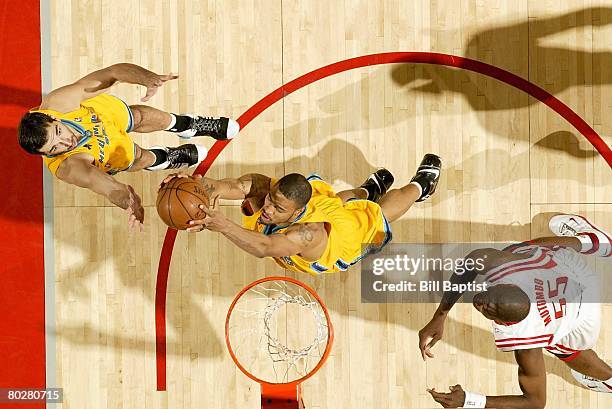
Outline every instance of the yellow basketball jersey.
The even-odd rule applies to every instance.
[[[328,233],[328,242],[323,254],[317,261],[307,260],[298,255],[274,258],[277,264],[286,269],[299,272],[305,272],[315,275],[343,271],[360,261],[363,257],[381,250],[390,241],[392,236],[389,224],[383,214],[379,204],[366,200],[351,200],[345,203],[336,195],[332,188],[317,175],[311,175],[308,179],[312,187],[312,197],[303,211],[291,225],[283,227],[266,225],[258,222],[262,209],[251,216],[243,216],[243,226],[247,229],[259,232],[266,235],[283,233],[292,225],[298,223],[314,223],[321,222],[325,223]]]
[[[56,155],[45,155],[43,158],[48,168],[55,175],[61,163],[67,158],[76,154],[85,153],[93,157],[96,166],[108,174],[112,174],[129,169],[135,159],[135,144],[127,133],[132,130],[133,122],[133,115],[128,105],[120,99],[107,94],[101,94],[95,97],[82,101],[79,108],[71,112],[63,113],[52,110],[41,110],[37,109],[30,111],[44,113],[54,117],[81,135],[77,146],[73,150]]]

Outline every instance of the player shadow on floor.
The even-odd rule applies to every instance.
[[[24,212],[22,204],[24,200],[37,200],[20,190],[20,184],[25,184],[32,183],[36,185],[41,181],[30,181],[23,177],[19,181],[13,180],[7,182],[3,180],[3,185],[9,190],[13,190],[14,194],[8,194],[4,202],[0,208],[0,219],[28,224],[41,224],[41,214],[35,214]],[[28,154],[19,147],[18,148],[17,132],[16,128],[0,127],[0,138],[6,146],[13,145],[6,149],[5,164],[13,169],[16,174],[36,175],[36,165],[42,167],[41,159]],[[41,199],[43,195],[41,191],[40,195]]]
[[[580,145],[580,141],[584,141],[584,138],[578,136],[572,132],[566,131],[557,131],[547,135],[533,145],[539,147],[553,151],[562,152],[566,155],[575,158],[584,160],[594,158],[600,155],[596,151],[589,145],[590,149],[583,149]]]
[[[541,102],[516,88],[478,73],[442,66],[426,64],[394,64],[389,67],[369,68],[369,74],[364,74],[361,79],[317,100],[316,104],[319,110],[330,115],[317,117],[312,114],[306,119],[274,131],[273,143],[280,141],[287,146],[298,148],[310,146],[312,142],[310,135],[315,133],[333,136],[347,130],[337,125],[346,122],[348,131],[378,129],[406,121],[415,116],[418,111],[416,93],[439,97],[434,100],[427,100],[426,105],[438,112],[455,95],[461,95],[468,103],[480,125],[490,134],[517,141],[531,142],[526,128],[524,135],[518,135],[509,123],[518,117],[528,127],[528,108]],[[518,66],[509,70],[520,76],[527,78],[556,96],[573,86],[596,87],[612,83],[612,76],[606,68],[612,65],[612,53],[607,51],[595,52],[577,49],[561,48],[544,45],[542,40],[548,36],[577,27],[604,27],[612,22],[612,7],[584,9],[553,17],[533,19],[477,32],[466,41],[463,53],[466,57],[486,62],[495,56],[495,60],[505,62],[500,66]],[[593,74],[579,70],[577,75],[570,75],[567,69],[559,70],[564,76],[552,80],[548,77],[538,78],[537,71],[530,76],[526,70],[539,66],[538,61],[554,61],[564,65],[576,60],[578,68],[593,59]],[[385,99],[379,104],[360,105],[363,89],[378,92],[386,91]],[[350,117],[348,111],[338,108],[338,101],[357,101],[353,110],[360,113],[359,120]],[[432,33],[436,36],[447,36],[449,40],[438,43],[453,44],[462,34],[454,31]],[[547,141],[539,145],[547,149],[565,151],[565,146],[559,141]],[[530,49],[516,58],[507,48],[514,45]],[[454,133],[439,136],[442,141],[450,143]],[[377,124],[371,118],[372,110],[377,110],[380,120]],[[383,115],[384,108],[392,108],[396,111],[391,115]],[[539,141],[542,135],[531,133],[531,141]],[[520,44],[508,43],[522,36],[526,37]],[[535,63],[526,59],[528,54],[535,58]],[[393,82],[391,88],[387,84],[389,76]]]
[[[509,122],[509,110],[514,118],[518,116],[516,111],[526,104],[519,99],[529,99],[526,94],[506,84],[497,82],[498,87],[480,88],[479,83],[481,75],[460,70],[425,64],[395,64],[371,69],[369,73],[362,75],[360,80],[352,82],[337,90],[316,100],[316,106],[324,115],[318,116],[314,113],[310,113],[307,119],[293,123],[290,116],[285,121],[290,124],[273,131],[271,141],[277,148],[280,141],[285,147],[300,148],[311,146],[320,139],[319,135],[332,136],[354,132],[366,132],[396,127],[405,122],[413,123],[421,111],[432,111],[432,116],[444,119],[446,114],[453,117],[457,117],[456,106],[451,106],[446,112],[444,107],[449,103],[447,96],[441,91],[427,93],[437,98],[430,98],[424,101],[418,100],[416,92],[412,92],[411,84],[426,82],[428,87],[437,87],[436,82],[437,77],[433,75],[439,68],[448,77],[452,75],[447,81],[463,81],[464,93],[468,94],[482,105],[485,101],[505,101],[507,107],[487,113],[486,119],[476,115],[486,131],[480,131],[484,142],[488,133],[521,142],[529,143],[529,133],[512,136],[508,125],[498,126]],[[449,132],[441,123],[439,128],[432,127],[431,135],[423,138],[425,142],[433,135],[443,143],[461,143],[456,132]],[[369,95],[388,89],[392,92],[377,104],[369,100],[363,101],[362,95],[366,89]],[[408,130],[406,135],[398,134],[398,138],[405,138],[411,142],[415,139],[414,132],[418,130],[415,123],[413,128]],[[338,101],[347,101],[348,108],[338,108]],[[385,113],[385,109],[393,109],[393,114],[389,115]],[[527,112],[523,123],[527,126]]]
[[[449,165],[450,160],[443,158],[443,171],[440,186],[447,186],[447,190],[441,188],[436,196],[432,199],[435,204],[440,203],[465,193],[477,190],[494,190],[520,180],[528,178],[528,174],[507,171],[508,164],[523,163],[528,166],[530,152],[526,150],[515,154],[502,149],[488,149],[467,157],[459,163]],[[387,164],[371,162],[357,145],[341,139],[331,139],[312,155],[294,156],[284,162],[286,173],[297,171],[307,175],[312,172],[318,173],[331,184],[339,183],[344,186],[357,186],[361,177],[364,181],[369,173]],[[534,145],[542,148],[563,151],[565,155],[581,159],[588,159],[598,155],[595,151],[581,149],[579,140],[572,132],[558,131],[548,135]],[[418,164],[417,160],[413,164],[409,164],[403,169],[393,166],[387,166],[396,179],[393,187],[398,187],[408,182]],[[352,174],[349,180],[345,180],[341,177],[336,177],[333,167],[345,157],[347,166],[356,166],[362,174]],[[262,165],[246,163],[225,162],[224,166],[233,169],[240,169],[241,173],[262,173]],[[462,192],[444,182],[450,175],[461,174],[464,171],[472,177],[461,178],[461,186]],[[279,169],[283,167],[283,162],[266,163],[267,169]],[[474,178],[473,175],[485,168],[491,177]],[[583,175],[572,173],[565,177],[573,177],[578,181],[582,180]],[[326,158],[337,158],[333,164]],[[346,174],[352,173],[346,170]],[[332,177],[328,177],[331,172]]]
[[[574,11],[552,17],[538,18],[531,18],[477,32],[469,38],[464,46],[463,56],[483,62],[502,61],[501,68],[512,66],[509,70],[543,88],[551,94],[557,96],[572,87],[599,87],[612,83],[612,77],[606,67],[612,66],[612,51],[594,51],[551,46],[546,44],[547,37],[573,29],[604,27],[612,23],[612,7],[594,7]],[[507,98],[498,98],[495,92],[503,83],[476,73],[444,66],[424,65],[423,71],[414,71],[414,64],[395,65],[392,71],[392,78],[395,84],[405,88],[409,94],[416,92],[433,95],[459,94],[463,96],[475,112],[486,111],[515,110],[529,107],[542,102],[517,90],[520,94],[509,93]],[[458,31],[433,32],[433,34],[441,44],[461,35]],[[482,124],[489,132],[499,134],[496,130],[498,124],[479,115]],[[508,53],[509,48],[525,48],[525,53]],[[554,61],[558,69],[551,71],[545,61]],[[587,66],[590,61],[592,65],[592,73],[580,68]],[[576,75],[573,75],[571,67],[576,64]],[[550,147],[556,149],[557,143]]]
[[[11,118],[16,107],[24,113],[36,105],[40,103],[41,97],[40,92],[33,91],[10,86],[4,84],[0,84],[0,105],[3,109],[3,116],[5,116],[5,122],[7,122],[7,117]],[[6,157],[6,165],[16,168],[17,174],[22,166],[31,169],[32,162],[40,163],[40,158],[28,154],[18,146],[17,129],[18,124],[15,120],[15,127],[0,127],[0,138],[9,149],[4,149],[12,155]],[[7,220],[38,224],[41,220],[38,220],[39,215],[35,215],[24,213],[20,201],[26,199],[19,194],[9,195],[8,196],[0,213],[0,218]],[[29,183],[27,180],[22,183]]]
[[[158,266],[147,266],[152,262],[146,253],[150,242],[158,241],[161,246],[160,232],[151,227],[143,233],[129,233],[124,217],[111,217],[108,209],[102,209],[102,219],[96,218],[96,209],[81,210],[94,212],[87,214],[79,214],[78,227],[89,232],[85,237],[82,233],[77,234],[71,229],[56,228],[55,239],[61,252],[68,249],[70,259],[81,261],[66,264],[65,268],[56,268],[56,297],[92,310],[90,315],[95,316],[98,307],[108,314],[101,322],[108,324],[105,330],[95,322],[82,322],[76,325],[74,319],[59,305],[54,329],[47,328],[47,333],[70,343],[80,345],[97,345],[112,349],[141,351],[154,354],[156,349],[155,318],[155,272]],[[172,356],[189,355],[192,360],[198,358],[217,358],[224,352],[221,340],[216,334],[204,312],[202,304],[196,301],[192,293],[180,298],[184,306],[184,314],[176,314],[169,309],[166,316],[167,336],[167,355]],[[194,332],[206,334],[206,342],[196,345],[184,352],[184,345],[179,338],[181,334],[188,331],[190,327],[197,328]],[[92,308],[90,299],[95,296],[88,291],[94,276],[98,275],[96,288],[103,297],[95,297],[105,305]],[[105,235],[99,234],[95,227],[87,224],[92,222],[104,225],[112,224],[112,230]],[[169,292],[175,293],[173,281],[182,277],[175,270],[175,277],[169,278]],[[145,311],[144,316],[133,317],[134,310],[123,306],[136,305],[136,311]],[[149,216],[153,216],[155,208],[148,208]],[[111,212],[120,212],[119,208],[112,208]],[[179,282],[178,291],[182,291],[183,287]],[[144,264],[147,268],[136,268]],[[118,276],[118,284],[113,282]],[[107,277],[111,270],[113,276]],[[111,331],[113,327],[121,330]],[[175,259],[181,257],[175,253]],[[143,307],[138,309],[138,302]]]
[[[384,123],[379,124],[370,120],[371,111],[362,112],[359,121],[350,121],[348,113],[331,108],[333,102],[350,96],[352,100],[359,100],[357,95],[350,95],[376,81],[379,76],[392,76],[394,82],[409,87],[411,83],[427,81],[426,85],[413,89],[418,92],[445,96],[444,84],[457,82],[464,95],[468,95],[481,105],[476,111],[488,111],[486,118],[476,115],[485,129],[482,133],[485,139],[486,132],[519,142],[530,144],[529,133],[525,128],[525,134],[512,136],[509,126],[498,126],[509,122],[509,112],[515,114],[524,108],[527,100],[534,101],[521,91],[502,83],[497,87],[483,87],[479,82],[478,74],[437,66],[423,65],[423,78],[417,78],[417,71],[413,65],[395,65],[392,69],[380,68],[358,81],[319,99],[316,106],[328,116],[312,117],[273,131],[272,144],[279,148],[276,141],[282,141],[285,147],[304,148],[320,141],[316,135],[323,134],[327,137],[334,137],[347,132],[366,132],[372,130],[380,130],[413,119],[416,114],[416,100],[412,97],[394,110],[398,112],[386,117]],[[586,149],[581,147],[579,142],[585,139],[576,131],[561,130],[552,132],[544,136],[532,133],[531,138],[536,141],[533,145],[551,151],[560,152],[579,159],[590,159],[598,155],[585,141]],[[457,134],[451,133],[437,135],[444,143],[450,143]],[[434,100],[426,103],[439,111],[444,102]],[[508,106],[497,109],[485,109],[484,105],[495,107],[501,101]],[[344,121],[348,122],[347,131],[337,125]],[[524,121],[527,128],[527,113],[524,113]]]
[[[15,87],[4,84],[0,84],[0,97],[1,105],[15,105],[23,108],[23,112],[24,114],[30,109],[40,104],[41,98],[41,93],[34,91]]]

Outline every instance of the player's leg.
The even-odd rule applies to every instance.
[[[598,356],[591,348],[590,350],[581,351],[576,358],[565,362],[570,368],[580,373],[601,381],[606,381],[612,378],[612,367],[600,358]]]
[[[172,114],[152,107],[140,105],[133,105],[129,107],[133,113],[134,123],[132,130],[136,132],[145,133],[163,130],[176,133],[181,137],[189,139],[194,136],[209,136],[219,140],[223,140],[230,139],[236,136],[239,130],[239,125],[234,120],[223,117],[219,118],[205,117],[190,114],[184,115]]]
[[[134,124],[133,123],[132,131],[142,133],[148,133],[167,129],[170,125],[172,121],[172,117],[170,113],[162,111],[152,107],[139,105],[133,105],[129,107],[132,111]]]
[[[410,208],[421,196],[421,192],[419,188],[412,183],[398,189],[394,189],[390,191],[381,199],[380,203],[383,213],[389,222],[392,222],[398,219],[407,212]]]
[[[561,247],[570,248],[580,253],[582,246],[581,242],[577,238],[573,237],[562,237],[552,236],[550,237],[544,237],[538,238],[528,241],[528,245],[529,244],[537,245],[543,247],[551,247],[549,248],[557,247]]]
[[[362,188],[356,188],[352,189],[343,191],[337,193],[337,196],[341,198],[344,203],[345,203],[349,200],[354,199],[367,199],[368,194],[366,190]]]
[[[131,172],[134,171],[138,171],[144,169],[153,165],[156,159],[156,155],[150,150],[142,148],[139,145],[135,144],[135,157],[132,166],[127,170]]]
[[[424,201],[434,193],[440,176],[441,166],[441,161],[438,156],[431,154],[427,154],[423,159],[418,169],[416,174],[408,185],[398,189],[394,189],[385,194],[380,201],[380,205],[385,216],[389,222],[396,220],[406,213],[411,206],[416,202]]]
[[[556,235],[560,237],[573,237],[580,241],[581,245],[578,251],[584,254],[593,255],[604,257],[612,257],[612,239],[609,233],[592,223],[584,217],[577,215],[567,215],[563,214],[552,217],[549,223],[550,230]]]
[[[575,359],[565,362],[571,369],[571,373],[576,380],[587,387],[591,390],[604,393],[612,393],[612,368],[607,363],[600,359],[594,351],[589,349],[581,352]]]
[[[177,147],[155,147],[148,149],[143,148],[135,144],[135,158],[131,166],[127,171],[137,171],[145,169],[151,171],[155,170],[176,169],[190,167],[198,164],[206,158],[207,151],[204,146],[193,144],[184,144]]]
[[[546,349],[551,353],[555,355],[569,366],[575,379],[590,389],[602,392],[612,393],[612,368],[605,362],[599,358],[592,348],[598,340],[602,323],[602,313],[600,299],[602,292],[598,280],[592,281],[588,278],[581,283],[584,289],[581,296],[581,302],[578,315],[574,318],[573,329],[556,344]],[[575,269],[570,264],[567,269]]]

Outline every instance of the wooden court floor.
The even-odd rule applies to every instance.
[[[308,71],[346,58],[389,51],[431,51],[464,56],[500,67],[539,85],[568,105],[612,145],[612,25],[612,2],[583,0],[345,1],[247,1],[59,0],[51,2],[51,61],[42,61],[56,88],[94,70],[118,62],[135,62],[159,73],[178,72],[181,79],[165,85],[149,103],[170,112],[238,116],[267,93]],[[552,212],[579,212],[612,231],[612,181],[607,163],[566,120],[527,94],[491,78],[461,70],[430,65],[398,64],[358,69],[323,79],[288,96],[257,117],[222,153],[209,172],[211,177],[230,177],[252,172],[279,176],[287,172],[318,173],[338,189],[359,185],[371,170],[383,165],[395,173],[397,184],[408,182],[424,152],[438,153],[444,160],[443,176],[434,199],[418,205],[393,226],[394,242],[491,242],[520,241],[546,234],[546,216]],[[154,311],[156,274],[165,228],[154,212],[155,193],[164,173],[140,173],[118,176],[141,193],[147,213],[144,233],[129,234],[124,213],[95,195],[56,181],[53,186],[54,212],[56,383],[65,389],[63,408],[88,409],[127,408],[257,408],[260,388],[235,368],[225,348],[223,330],[225,314],[233,296],[246,284],[265,275],[286,274],[271,262],[246,255],[216,233],[178,234],[170,270],[167,310],[168,354],[168,392],[156,392]],[[417,347],[417,333],[435,309],[435,304],[361,304],[360,273],[358,266],[348,272],[318,279],[290,274],[315,287],[329,307],[337,335],[332,354],[324,368],[303,386],[307,408],[436,408],[425,387],[444,389],[459,382],[467,389],[493,394],[520,393],[512,354],[496,352],[487,321],[467,304],[454,310],[443,340],[436,347],[436,358],[423,364]],[[612,398],[579,388],[564,365],[548,356],[548,408],[610,408]],[[140,146],[178,145],[176,136],[160,133],[133,135]],[[130,103],[138,103],[144,89],[120,83],[112,92]],[[596,352],[611,361],[612,328],[603,326]],[[238,204],[226,202],[222,210],[239,221]],[[604,322],[612,317],[612,305],[603,305]]]

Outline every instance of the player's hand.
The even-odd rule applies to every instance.
[[[161,183],[159,188],[158,191],[164,187],[170,181],[175,178],[192,178],[197,181],[198,181],[202,179],[202,175],[191,175],[184,173],[174,173],[165,177]]]
[[[188,227],[187,231],[192,232],[198,232],[205,229],[216,232],[224,232],[232,223],[217,207],[217,197],[213,198],[213,203],[211,207],[201,205],[199,206],[207,216],[203,219],[197,220],[192,220],[188,223],[194,227]]]
[[[463,406],[465,402],[465,393],[460,384],[453,386],[449,386],[450,393],[444,393],[435,391],[435,388],[427,389],[427,390],[436,402],[440,404],[445,408],[458,408]]]
[[[441,339],[444,331],[444,325],[445,317],[436,314],[428,324],[424,328],[419,331],[419,348],[424,361],[428,358],[434,358],[434,354],[431,352],[431,348]]]
[[[163,85],[167,81],[172,80],[178,78],[178,74],[174,74],[172,73],[164,75],[159,75],[150,71],[145,71],[140,79],[139,83],[147,88],[145,96],[141,99],[142,103],[147,101],[156,93],[158,88]]]
[[[129,199],[128,206],[126,210],[128,214],[128,223],[131,232],[138,228],[140,232],[144,231],[144,209],[141,203],[140,197],[138,196],[130,185],[126,185],[129,193]]]

